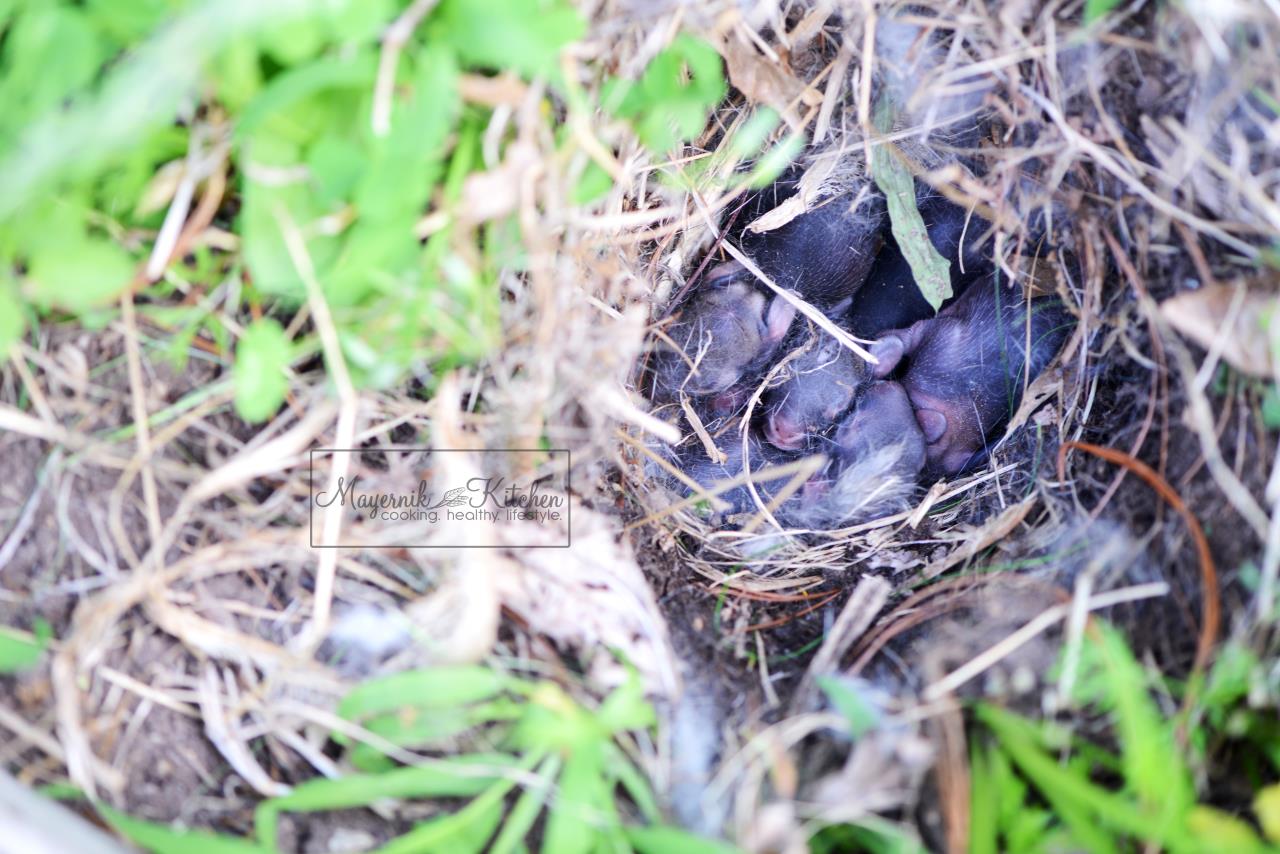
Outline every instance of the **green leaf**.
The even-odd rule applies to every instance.
[[[174,17],[147,42],[112,64],[93,97],[74,98],[69,106],[48,111],[22,128],[21,142],[0,157],[0,185],[6,188],[0,196],[0,219],[10,219],[14,212],[46,196],[49,187],[62,179],[95,175],[141,138],[172,123],[178,107],[203,78],[206,62],[236,38],[251,37],[267,26],[316,14],[318,4],[309,0],[206,0],[191,4],[191,11]],[[49,55],[71,63],[62,44],[40,54],[40,73],[49,73]],[[355,0],[326,0],[326,9],[348,5]]]
[[[0,360],[4,359],[11,346],[21,338],[25,328],[24,308],[16,293],[16,285],[12,280],[7,270],[0,272]]]
[[[800,154],[806,145],[806,138],[800,134],[791,134],[767,151],[756,163],[752,169],[748,183],[749,188],[758,189],[771,185]]]
[[[440,816],[419,824],[411,832],[400,837],[378,850],[378,854],[418,854],[422,852],[437,852],[441,854],[480,854],[502,821],[503,806],[500,801],[493,799],[478,799],[459,812]],[[510,784],[504,784],[502,791],[510,788]]]
[[[657,724],[653,707],[644,699],[644,688],[636,672],[631,670],[626,681],[612,692],[601,705],[596,714],[596,720],[605,731],[610,733],[649,728]]]
[[[139,846],[155,854],[269,854],[274,850],[241,838],[214,834],[203,831],[177,829],[166,825],[135,819],[99,803],[97,809],[112,827]]]
[[[1095,22],[1117,7],[1121,0],[1086,0],[1084,12],[1084,21],[1086,25]]]
[[[380,854],[417,854],[421,852],[439,852],[443,854],[463,854],[482,851],[488,839],[492,836],[501,820],[504,800],[515,785],[516,774],[512,774],[495,782],[479,796],[461,810],[418,825],[413,831],[398,838],[379,850]],[[522,758],[516,767],[521,771],[528,771],[543,761],[545,754],[534,753]]]
[[[329,93],[339,90],[358,90],[368,85],[374,76],[377,59],[370,52],[361,52],[346,58],[324,58],[293,68],[273,78],[268,86],[247,105],[236,126],[236,137],[243,141],[252,140],[263,127],[305,100],[321,93]]]
[[[896,146],[886,140],[881,140],[872,150],[871,166],[873,179],[885,196],[893,237],[910,267],[916,284],[921,294],[936,312],[952,294],[949,270],[950,264],[933,245],[916,203],[915,182],[910,170],[895,154]],[[886,122],[881,111],[892,109],[887,99],[877,109],[881,121]]]
[[[356,190],[355,203],[362,216],[392,221],[408,218],[408,231],[412,229],[413,221],[422,211],[439,177],[446,149],[446,140],[456,121],[460,108],[460,100],[457,88],[457,70],[451,56],[443,50],[429,50],[420,55],[417,71],[412,82],[413,94],[410,100],[393,111],[390,131],[385,138],[375,142],[369,169]]]
[[[463,757],[432,761],[423,765],[398,769],[375,775],[353,775],[336,779],[318,779],[299,785],[290,794],[265,801],[258,806],[255,817],[258,839],[265,845],[274,846],[279,813],[287,812],[311,812],[352,808],[367,805],[386,798],[419,798],[470,797],[484,792],[518,764],[506,754],[472,754]]]
[[[594,161],[588,160],[582,174],[574,186],[571,195],[571,202],[576,205],[585,205],[597,200],[609,192],[614,187],[613,177]]]
[[[93,24],[119,44],[129,45],[147,36],[176,11],[179,4],[169,0],[85,0],[86,13]]]
[[[484,724],[517,719],[522,712],[522,705],[516,702],[500,698],[495,701],[478,705],[427,709],[409,707],[372,719],[366,723],[365,728],[396,746],[421,748],[446,747],[448,740]],[[351,759],[356,768],[367,771],[387,767],[387,760],[374,744],[360,743],[353,748]]]
[[[366,168],[367,152],[349,135],[335,128],[321,136],[308,150],[306,160],[320,203],[327,206],[341,204],[351,196]]]
[[[756,157],[764,147],[782,119],[775,109],[767,107],[760,107],[731,135],[728,141],[729,152],[737,160],[751,159]]]
[[[1012,714],[988,705],[980,705],[977,710],[978,718],[989,727],[1018,767],[1035,785],[1037,790],[1069,826],[1083,847],[1091,851],[1112,851],[1118,848],[1104,828],[1109,828],[1134,835],[1146,841],[1159,842],[1175,850],[1184,850],[1185,844],[1178,826],[1144,814],[1128,799],[1100,788],[1074,771],[1059,765],[1056,759],[1036,747],[1029,723]]]
[[[550,76],[557,72],[557,59],[563,46],[582,37],[586,28],[581,15],[565,0],[443,0],[433,15],[430,44],[445,42],[456,52],[464,65],[495,70],[512,70],[526,77]]]
[[[92,80],[105,56],[104,46],[82,11],[59,4],[30,4],[5,36],[0,79],[0,103],[6,107],[0,119],[0,141],[6,142],[32,119],[49,110],[59,108],[64,100]]]
[[[870,704],[851,682],[830,676],[820,676],[817,680],[819,686],[839,713],[843,715],[849,723],[851,736],[856,739],[878,726],[880,717],[874,706]]]
[[[641,854],[735,854],[739,849],[725,842],[696,835],[684,830],[667,826],[658,826],[645,828],[627,828],[625,832],[628,842]]]
[[[682,33],[651,62],[638,82],[615,81],[606,89],[604,101],[619,117],[631,119],[641,140],[651,151],[662,153],[697,135],[705,126],[711,110],[723,100],[727,90],[720,56],[711,45]]]
[[[1267,386],[1262,403],[1261,411],[1264,424],[1267,428],[1272,429],[1280,428],[1280,389],[1273,383]]]
[[[1222,713],[1248,696],[1253,672],[1260,665],[1257,655],[1245,645],[1236,641],[1228,641],[1218,649],[1201,702],[1208,709]]]
[[[135,265],[128,252],[107,239],[67,233],[61,245],[48,243],[30,258],[26,284],[32,301],[44,308],[58,307],[77,312],[106,304],[119,295],[132,281]]]
[[[548,815],[542,847],[543,854],[584,854],[594,848],[599,838],[596,827],[601,815],[603,802],[613,800],[602,776],[602,756],[598,742],[575,749],[567,759],[561,777],[555,807]]]
[[[629,756],[614,741],[604,743],[606,770],[608,778],[619,783],[647,821],[656,822],[660,821],[660,810],[648,780],[633,763]]]
[[[265,421],[275,414],[284,402],[288,389],[288,380],[285,373],[291,359],[292,348],[284,330],[278,322],[270,318],[264,318],[253,322],[246,328],[237,345],[233,377],[235,389],[235,409],[242,419],[252,423]]]
[[[364,682],[347,694],[338,706],[338,714],[346,719],[356,721],[374,715],[410,707],[429,709],[444,709],[458,707],[491,699],[509,687],[518,684],[517,680],[491,668],[480,666],[453,666],[402,672],[386,677]]]
[[[1113,721],[1121,747],[1122,767],[1126,782],[1146,807],[1152,808],[1168,822],[1177,822],[1196,801],[1189,770],[1181,758],[1172,722],[1165,719],[1148,693],[1146,674],[1129,649],[1123,635],[1112,627],[1103,625],[1093,641],[1085,644],[1083,670],[1093,670],[1098,674],[1096,680],[1084,672],[1079,683],[1081,693],[1091,692],[1099,706],[1114,711]]]
[[[1228,851],[1234,854],[1249,854],[1253,852],[1263,852],[1269,850],[1247,822],[1221,810],[1205,806],[1196,806],[1190,812],[1187,819],[1187,825],[1190,832],[1200,843],[1202,851]]]
[[[209,73],[216,96],[227,109],[238,115],[243,115],[244,108],[260,93],[264,81],[257,47],[250,40],[235,40],[211,60]]]
[[[43,620],[39,620],[32,635],[17,632],[5,626],[0,626],[0,674],[10,674],[28,670],[36,666],[48,645],[51,635],[49,624]]]
[[[1258,791],[1253,802],[1253,808],[1262,829],[1267,838],[1270,842],[1280,844],[1280,784],[1273,784]]]
[[[551,792],[562,764],[561,759],[553,754],[543,761],[536,773],[540,780],[539,784],[526,788],[511,810],[488,854],[512,854],[521,848]]]
[[[971,751],[970,766],[971,779],[969,835],[969,854],[998,854],[999,808],[1004,797],[992,772],[991,756],[996,750],[991,747],[983,748],[975,745]]]

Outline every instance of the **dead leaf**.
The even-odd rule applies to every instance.
[[[764,56],[738,38],[730,36],[725,42],[722,49],[731,83],[751,101],[773,108],[792,126],[799,126],[799,121],[794,105],[800,103],[809,106],[815,106],[821,102],[821,94],[807,85],[777,63]]]
[[[502,162],[494,169],[469,175],[463,183],[461,203],[458,207],[458,215],[469,223],[480,223],[502,218],[514,212],[518,206],[520,189],[526,172],[540,162],[539,153],[533,145],[522,142],[515,142],[510,145]]]
[[[142,217],[163,209],[172,201],[179,185],[186,173],[186,160],[176,159],[159,167],[144,189],[134,211],[135,216]]]
[[[1275,294],[1249,290],[1244,281],[1233,285],[1212,285],[1193,292],[1182,293],[1160,304],[1161,311],[1165,319],[1180,333],[1205,349],[1220,348],[1222,357],[1236,369],[1251,375],[1268,378],[1274,376],[1278,329],[1269,329],[1279,302]]]

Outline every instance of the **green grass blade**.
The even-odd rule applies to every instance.
[[[166,825],[135,819],[103,805],[99,805],[98,810],[111,826],[124,836],[139,846],[155,854],[269,854],[274,848],[261,846],[251,841],[233,837],[217,835],[202,831],[176,829]]]
[[[517,765],[514,759],[506,754],[477,754],[459,758],[434,761],[429,764],[399,769],[376,775],[353,775],[335,779],[319,779],[299,785],[290,794],[268,800],[259,805],[255,815],[258,838],[265,844],[274,844],[279,814],[283,812],[310,812],[366,806],[379,800],[390,798],[429,798],[474,796],[484,791]]]
[[[488,854],[515,854],[520,848],[537,819],[550,794],[562,766],[562,760],[557,756],[549,756],[536,771],[540,779],[539,784],[526,788],[508,815],[498,836]]]

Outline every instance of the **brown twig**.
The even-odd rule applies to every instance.
[[[1218,636],[1220,620],[1220,597],[1216,567],[1207,539],[1197,518],[1165,478],[1145,463],[1121,451],[1080,441],[1069,441],[1060,446],[1057,463],[1059,481],[1065,481],[1066,454],[1073,449],[1078,449],[1130,470],[1147,484],[1182,517],[1195,542],[1201,571],[1202,593],[1201,625],[1192,671],[1193,676],[1204,673]],[[1185,709],[1190,703],[1193,689],[1189,689],[1183,704]]]
[[[776,628],[809,614],[829,603],[839,596],[839,591],[836,591],[809,607],[773,620],[755,624],[734,631],[733,634],[743,634]]]

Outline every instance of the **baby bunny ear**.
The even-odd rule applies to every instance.
[[[870,353],[879,361],[871,366],[873,378],[883,379],[891,374],[901,362],[906,354],[906,343],[896,334],[889,333],[879,339],[870,346]]]
[[[774,296],[767,309],[765,321],[766,329],[766,339],[770,342],[781,341],[785,336],[797,312],[796,307],[780,296]]]
[[[896,370],[903,359],[911,355],[921,344],[930,328],[931,320],[918,321],[908,328],[884,332],[869,350],[879,363],[873,366],[873,375],[881,380]]]
[[[914,412],[927,444],[933,444],[937,442],[947,433],[948,421],[945,414],[937,410],[925,409],[919,409]]]

